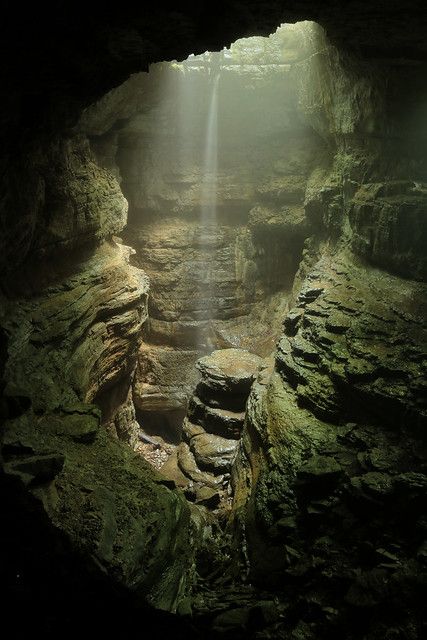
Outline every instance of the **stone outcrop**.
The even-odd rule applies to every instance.
[[[353,232],[353,245],[355,252],[368,259],[371,263],[403,276],[423,281],[427,280],[427,267],[425,249],[427,242],[427,225],[425,213],[427,201],[427,189],[425,185],[416,181],[391,181],[384,183],[369,183],[361,186],[354,196],[350,212],[350,222]]]
[[[427,407],[423,400],[423,350],[427,340],[424,323],[426,290],[425,284],[401,280],[385,273],[357,264],[346,253],[323,256],[311,271],[284,322],[285,334],[279,342],[276,358],[277,368],[286,383],[295,389],[300,405],[308,407],[317,415],[330,420],[341,418],[354,419],[364,413],[373,417],[382,425],[390,424],[396,426],[406,424],[420,434],[425,427]]]
[[[349,632],[350,637],[359,637],[357,633],[385,633],[389,627],[410,628],[417,616],[420,594],[425,593],[426,579],[424,555],[425,535],[423,509],[426,487],[424,442],[411,429],[411,421],[399,429],[385,429],[363,420],[333,424],[318,419],[309,411],[298,406],[298,395],[283,380],[272,364],[270,370],[264,370],[252,390],[248,404],[246,425],[234,472],[235,506],[238,515],[244,504],[250,563],[250,580],[268,588],[286,593],[288,622],[284,621],[284,627],[295,628],[292,621],[298,612],[299,624],[309,625],[313,638],[348,628],[349,621],[361,616],[359,627]],[[248,502],[245,497],[248,486],[253,488]]]
[[[14,479],[25,486],[34,499],[32,509],[43,509],[56,530],[64,534],[83,557],[85,571],[95,573],[100,570],[111,574],[119,584],[154,606],[165,610],[174,610],[188,588],[187,577],[190,564],[189,509],[182,495],[165,487],[149,465],[140,457],[136,457],[132,450],[113,440],[100,425],[100,412],[95,406],[82,404],[39,416],[30,411],[5,425],[2,436],[3,474],[10,482]]]
[[[209,393],[211,397],[208,401],[215,402],[216,395],[227,394],[233,396],[232,401],[235,401],[235,397],[242,396],[246,399],[248,396],[254,379],[260,364],[260,358],[254,354],[240,350],[234,349],[227,349],[214,352],[208,356],[203,357],[198,361],[197,366],[201,373],[202,378],[201,382],[205,393]]]
[[[148,279],[140,270],[129,265],[129,248],[111,241],[104,244],[96,251],[87,251],[70,269],[65,268],[55,273],[48,271],[43,263],[30,274],[24,272],[20,283],[15,282],[15,295],[4,301],[2,324],[11,335],[8,346],[9,357],[5,371],[6,384],[5,392],[7,396],[24,396],[29,398],[36,411],[49,411],[79,401],[91,401],[101,395],[107,388],[111,389],[119,380],[130,376],[135,366],[142,326],[147,316]],[[13,334],[13,326],[19,326],[19,334]],[[25,299],[31,290],[31,298]]]
[[[68,251],[78,249],[86,245],[94,245],[120,232],[127,220],[127,204],[114,174],[97,163],[86,136],[80,134],[72,137],[61,136],[53,141],[40,140],[29,151],[24,166],[15,166],[12,162],[5,176],[13,184],[8,195],[13,201],[4,201],[3,205],[8,217],[4,225],[4,235],[2,241],[3,252],[0,274],[13,271],[28,259],[34,261],[50,256],[54,259]],[[22,209],[23,215],[17,215],[16,208]]]
[[[261,362],[259,357],[246,351],[237,349],[216,350],[196,363],[202,377],[190,401],[188,413],[184,420],[182,428],[182,441],[176,452],[176,456],[162,467],[163,473],[177,482],[176,465],[184,476],[188,479],[184,485],[188,496],[200,504],[212,507],[217,507],[226,501],[228,481],[235,456],[244,421],[246,401],[252,384]],[[210,488],[211,492],[206,496],[206,488]]]

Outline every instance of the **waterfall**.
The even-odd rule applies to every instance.
[[[218,152],[218,93],[219,75],[217,74],[214,80],[209,105],[207,125],[205,141],[205,152],[204,156],[201,201],[201,217],[202,235],[205,230],[214,229],[216,225],[217,176]]]
[[[200,297],[202,305],[204,319],[208,321],[205,330],[201,327],[199,333],[199,346],[206,347],[208,327],[213,317],[215,309],[214,298],[214,270],[215,266],[214,253],[217,240],[217,178],[218,156],[218,96],[219,74],[218,72],[213,79],[208,111],[202,171],[200,219],[199,247],[201,256],[199,279],[200,285]]]

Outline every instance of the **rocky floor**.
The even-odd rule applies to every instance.
[[[135,451],[151,464],[159,471],[176,449],[176,445],[168,443],[158,436],[152,439],[158,442],[153,443],[141,441],[135,446]]]

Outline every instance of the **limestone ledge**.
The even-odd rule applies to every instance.
[[[2,325],[9,336],[8,355],[5,371],[6,395],[29,397],[36,411],[43,412],[81,400],[91,401],[101,392],[132,372],[136,362],[136,354],[141,338],[141,328],[147,316],[148,279],[141,270],[129,265],[129,249],[113,242],[107,242],[71,266],[67,273],[46,273],[46,267],[39,274],[35,268],[21,288],[31,290],[31,296],[5,299]]]
[[[277,366],[285,383],[295,389],[300,404],[310,408],[315,414],[328,420],[356,419],[361,415],[368,415],[382,424],[388,424],[396,428],[405,425],[419,431],[427,422],[427,409],[425,402],[425,359],[427,337],[424,320],[425,315],[426,285],[412,281],[405,281],[381,271],[355,264],[349,254],[342,253],[332,256],[325,253],[307,277],[284,323],[285,334],[279,342],[276,358]]]
[[[350,221],[354,234],[352,243],[355,251],[369,260],[372,264],[380,266],[394,273],[418,280],[427,280],[427,260],[426,256],[427,238],[427,218],[425,213],[427,202],[427,185],[414,181],[390,181],[385,183],[371,183],[361,186],[353,198],[350,210]]]

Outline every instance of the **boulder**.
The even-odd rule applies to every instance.
[[[237,349],[225,349],[215,351],[199,360],[196,365],[201,373],[204,384],[214,390],[240,394],[249,393],[252,383],[255,378],[261,363],[260,357],[245,350]]]
[[[231,463],[235,456],[238,441],[223,438],[209,433],[205,433],[193,437],[190,442],[190,448],[194,455],[196,461],[199,466],[206,469],[211,470],[215,473],[219,471],[225,471],[230,469]]]
[[[189,418],[195,423],[201,425],[210,432],[227,438],[236,438],[241,433],[245,416],[244,412],[237,413],[226,409],[214,408],[205,405],[197,396],[193,396],[190,401],[188,411]]]
[[[193,481],[207,486],[213,488],[220,486],[223,480],[223,476],[215,476],[210,473],[200,471],[196,463],[195,457],[189,447],[186,443],[181,443],[177,450],[178,464],[183,474]]]

